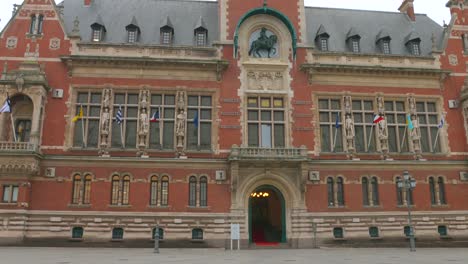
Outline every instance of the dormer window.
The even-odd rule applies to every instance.
[[[391,54],[390,41],[391,41],[390,38],[382,38],[384,39],[380,39],[377,44],[379,47],[381,53],[386,55]]]
[[[316,44],[316,45],[320,50],[321,51],[328,51],[329,49],[329,38],[330,36],[326,31],[325,27],[322,25],[321,24],[317,32],[317,36],[315,40]]]
[[[140,31],[138,27],[134,25],[129,25],[126,27],[127,33],[127,42],[130,43],[135,43],[139,41],[139,39]]]
[[[420,56],[421,54],[421,46],[420,48],[421,39],[418,33],[414,31],[412,31],[405,39],[405,44],[408,50],[411,54],[412,55],[416,56]]]
[[[92,30],[92,42],[99,42],[104,40],[104,36],[105,30],[104,26],[96,23],[91,26]]]
[[[414,41],[410,43],[411,51],[412,55],[419,56],[421,54],[420,49],[420,43],[416,41]]]
[[[351,51],[354,53],[359,53],[360,51],[360,39],[358,38],[352,38],[351,41]]]
[[[196,46],[206,46],[207,42],[207,30],[203,28],[197,28],[199,29],[195,30],[195,36]]]
[[[359,33],[353,28],[351,28],[347,35],[346,41],[348,42],[348,48],[351,52],[356,53],[360,53],[360,40],[361,38]]]
[[[173,36],[174,32],[173,28],[168,26],[165,26],[160,29],[160,34],[161,44],[166,45],[171,45],[173,42]]]

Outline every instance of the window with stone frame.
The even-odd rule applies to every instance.
[[[319,99],[319,110],[320,130],[321,148],[321,152],[342,152],[344,151],[343,147],[342,134],[341,102],[340,99],[336,99],[330,98],[326,99]],[[337,121],[339,125],[337,129],[336,125]]]
[[[429,187],[431,202],[432,205],[445,205],[447,204],[446,200],[445,189],[445,185],[444,178],[442,177],[434,177],[430,176],[428,180],[429,184]]]
[[[328,207],[341,207],[345,205],[344,188],[344,178],[340,176],[338,177],[328,177],[327,180],[327,185]]]
[[[284,98],[272,96],[269,97],[265,96],[249,96],[247,99],[247,115],[248,145],[249,147],[272,148],[285,148],[286,140],[285,132],[286,128],[285,115],[285,107]]]
[[[187,121],[186,142],[188,150],[211,150],[212,148],[211,144],[212,132],[212,122],[213,114],[212,97],[207,95],[187,95]]]
[[[352,100],[352,112],[354,120],[355,138],[355,144],[356,152],[376,152],[376,141],[375,134],[376,128],[372,129],[373,123],[374,113],[373,100]],[[374,132],[371,135],[371,130]]]
[[[75,107],[75,116],[79,114],[82,107],[83,111],[83,116],[81,119],[74,123],[74,133],[73,146],[77,147],[88,148],[98,148],[99,132],[99,127],[101,108],[101,99],[102,95],[101,92],[82,91],[77,93],[77,99]]]
[[[129,196],[130,180],[130,176],[126,175],[124,176],[114,175],[113,177],[112,175],[111,188],[111,205],[115,205],[119,206],[124,205],[128,205],[129,203]]]
[[[438,131],[439,129],[438,125],[440,121],[439,116],[437,109],[436,103],[432,101],[416,101],[416,107],[421,136],[421,148],[422,152],[441,152],[440,134],[438,138],[437,136]],[[436,141],[436,136],[437,138],[437,142]]]
[[[137,141],[137,129],[138,111],[139,97],[138,93],[120,92],[116,92],[114,96],[113,112],[114,114],[113,118],[112,127],[111,144],[113,148],[120,148],[135,149]],[[121,108],[122,116],[122,122],[120,125],[116,120],[116,114],[119,110]]]
[[[19,190],[19,186],[17,185],[3,185],[3,188],[2,203],[17,203],[18,199]]]
[[[153,206],[168,206],[168,186],[169,180],[168,176],[161,176],[159,177],[155,175],[151,177],[150,182],[150,205]]]
[[[364,177],[361,179],[362,189],[363,205],[366,206],[378,206],[379,204],[378,178],[376,177]]]
[[[207,205],[207,188],[208,180],[206,176],[201,176],[198,180],[196,176],[191,176],[189,179],[189,206],[192,207],[200,206],[201,207],[206,207]]]
[[[74,176],[73,177],[73,181],[72,200],[72,204],[78,205],[83,204],[90,204],[91,184],[92,180],[92,176],[91,175],[87,175],[83,176],[78,174]]]
[[[174,150],[174,140],[175,118],[175,112],[176,114],[175,105],[175,95],[173,94],[151,93],[151,105],[150,118],[154,115],[158,118],[158,122],[150,122],[149,149],[169,150]]]
[[[409,136],[407,131],[406,119],[405,102],[402,100],[385,100],[385,117],[387,122],[388,134],[388,138],[389,152],[400,153],[409,151],[408,148]]]

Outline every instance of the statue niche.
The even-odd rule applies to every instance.
[[[260,58],[266,57],[271,58],[272,56],[277,57],[277,49],[278,37],[270,31],[263,27],[260,31],[257,31],[252,34],[250,38],[250,43],[251,43],[249,51],[249,56]]]

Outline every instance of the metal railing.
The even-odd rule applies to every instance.
[[[305,160],[308,158],[307,149],[305,146],[298,148],[264,148],[246,147],[242,147],[232,146],[231,153],[229,159],[232,160],[244,160],[248,159],[257,160],[261,159],[262,160]]]
[[[36,152],[38,148],[37,149],[37,145],[29,142],[10,142],[0,141],[0,152]]]

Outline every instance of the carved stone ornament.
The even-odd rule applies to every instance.
[[[250,40],[249,56],[253,57],[262,58],[267,58],[278,57],[278,37],[270,31],[264,27],[252,33]]]
[[[49,45],[49,49],[52,50],[56,50],[60,49],[61,42],[59,38],[52,38],[51,40],[50,38]]]
[[[284,88],[283,82],[284,78],[282,72],[270,72],[250,71],[247,73],[248,85],[248,90],[283,90]]]
[[[185,156],[184,150],[185,150],[186,125],[187,115],[185,111],[186,105],[185,100],[186,96],[185,92],[179,91],[181,92],[177,92],[177,106],[176,127],[175,131],[176,135],[176,139],[177,157],[181,157]]]
[[[39,161],[34,159],[35,160],[27,159],[22,159],[6,158],[8,159],[4,159],[0,160],[0,173],[9,175],[14,174],[19,174],[36,175],[40,172],[39,165]]]
[[[409,112],[411,115],[415,115],[416,113],[416,101],[414,97],[413,96],[409,96],[407,99],[409,108]]]
[[[139,102],[140,109],[138,133],[138,147],[139,151],[138,155],[142,157],[148,157],[146,151],[147,145],[147,141],[149,134],[149,126],[150,128],[148,110],[149,102],[148,104],[149,91],[145,90],[144,90],[140,92],[140,104]]]
[[[349,158],[354,158],[355,150],[355,131],[354,122],[352,114],[352,110],[351,103],[352,105],[352,100],[351,96],[344,96],[343,99],[343,103],[345,111],[344,130],[345,140],[347,152],[348,152]]]
[[[452,66],[457,66],[459,64],[457,55],[453,54],[451,54],[448,56],[449,62],[449,64]]]
[[[110,89],[105,89],[104,88],[103,93],[102,112],[100,121],[100,155],[108,157],[109,155],[109,150],[108,152],[109,144],[109,138],[111,121],[110,106],[110,101],[111,93]]]
[[[6,43],[6,48],[11,49],[15,49],[17,47],[18,39],[19,38],[15,37],[11,36],[13,37],[8,37]]]

